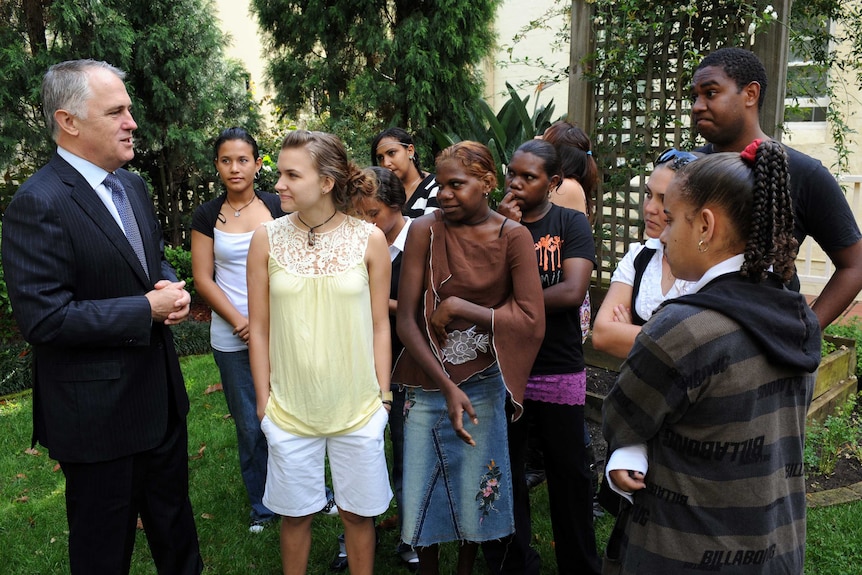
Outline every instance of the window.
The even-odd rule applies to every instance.
[[[828,69],[814,62],[816,54],[820,60],[828,53],[830,24],[828,20],[818,23],[803,19],[792,19],[792,28],[787,73],[787,89],[785,99],[785,122],[825,122],[829,99],[827,93]]]

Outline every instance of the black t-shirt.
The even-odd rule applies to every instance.
[[[214,237],[214,230],[220,210],[226,199],[226,192],[217,197],[202,204],[194,211],[192,219],[192,229],[212,238]],[[280,197],[276,194],[255,190],[255,194],[266,204],[273,218],[277,218],[285,215],[281,208]]]
[[[820,161],[784,145],[788,158],[789,182],[794,214],[794,236],[800,245],[810,235],[825,252],[834,252],[855,244],[862,237],[857,222],[842,190],[830,172],[824,167]],[[713,146],[709,144],[695,151],[710,154],[714,152]]]
[[[562,261],[571,258],[583,258],[595,264],[595,249],[591,226],[583,212],[552,205],[550,211],[539,221],[524,224],[530,232],[534,240],[539,271],[543,290],[562,281]],[[545,336],[532,370],[532,375],[550,375],[576,373],[585,369],[579,311],[579,306],[546,314],[546,327]]]

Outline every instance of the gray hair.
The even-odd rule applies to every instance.
[[[82,119],[87,119],[87,103],[92,94],[89,82],[89,72],[94,69],[103,69],[109,71],[124,81],[126,74],[125,72],[103,61],[98,61],[90,59],[82,59],[61,62],[50,67],[43,78],[41,93],[43,106],[43,113],[51,136],[55,141],[59,128],[54,117],[56,111],[62,109]]]

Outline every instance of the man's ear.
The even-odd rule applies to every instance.
[[[749,107],[753,107],[759,110],[759,99],[762,88],[759,82],[753,81],[746,86],[742,90],[745,95],[745,105]]]
[[[54,120],[60,130],[72,136],[77,136],[79,132],[79,128],[76,121],[77,117],[63,109],[59,109],[54,112]]]

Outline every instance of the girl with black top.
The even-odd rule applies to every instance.
[[[499,210],[518,219],[530,232],[534,243],[536,262],[542,283],[546,323],[543,342],[532,368],[525,391],[524,418],[509,425],[509,437],[513,466],[521,466],[529,436],[533,435],[544,456],[558,573],[599,573],[600,567],[593,528],[591,477],[583,436],[586,376],[580,330],[579,309],[588,288],[595,261],[595,249],[590,225],[582,212],[557,206],[548,199],[561,179],[559,155],[548,141],[530,140],[518,147],[507,168],[505,195]],[[530,516],[529,498],[515,491],[516,544],[527,558],[533,554],[524,549],[524,534],[529,538]],[[508,558],[504,572],[532,572],[530,565],[513,565]]]
[[[277,194],[257,192],[253,185],[262,166],[257,142],[244,128],[232,127],[222,131],[214,144],[214,163],[226,191],[218,197],[199,206],[193,214],[191,246],[193,274],[197,291],[212,308],[211,337],[214,358],[219,368],[225,398],[236,427],[241,472],[251,506],[249,531],[257,534],[275,515],[262,503],[267,467],[267,445],[256,414],[256,402],[248,355],[248,306],[246,272],[246,257],[253,232],[262,223],[284,215]]]
[[[371,146],[371,161],[373,166],[381,166],[393,172],[402,183],[406,193],[407,200],[402,211],[405,216],[415,218],[431,212],[439,207],[437,200],[438,187],[434,174],[423,171],[421,167],[413,139],[403,128],[393,127],[380,132],[373,140]]]

